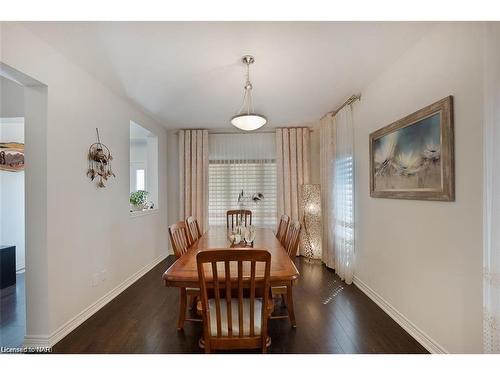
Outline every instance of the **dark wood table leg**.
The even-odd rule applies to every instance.
[[[290,320],[292,327],[296,328],[296,321],[294,312],[293,299],[292,286],[292,282],[289,282],[287,286],[287,308]]]

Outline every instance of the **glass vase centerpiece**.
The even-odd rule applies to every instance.
[[[229,237],[230,242],[232,247],[249,247],[247,246],[253,247],[253,243],[255,239],[256,231],[255,227],[253,225],[245,226],[240,225],[236,226]]]
[[[256,230],[254,226],[253,225],[249,225],[251,226],[246,227],[244,231],[244,236],[243,236],[245,243],[246,246],[252,246],[253,248],[253,244],[255,239],[256,234]]]
[[[237,225],[232,230],[230,236],[229,234],[229,239],[231,243],[231,247],[232,246],[242,243],[241,242],[243,238],[243,231],[244,227]]]

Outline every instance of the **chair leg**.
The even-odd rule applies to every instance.
[[[196,308],[197,304],[197,296],[195,295],[190,295],[189,298],[189,302],[190,310],[194,310]]]
[[[180,305],[178,321],[177,330],[183,330],[185,320],[186,316],[187,299],[186,290],[185,288],[180,288]]]
[[[290,320],[292,327],[296,328],[296,322],[295,317],[293,303],[292,286],[291,284],[287,286],[287,307]]]
[[[281,294],[280,296],[281,298],[281,302],[282,306],[285,306],[285,308],[287,304],[286,303],[286,298],[287,298],[285,294]]]

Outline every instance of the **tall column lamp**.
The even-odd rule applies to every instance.
[[[302,212],[303,216],[302,220],[303,230],[301,237],[301,246],[306,257],[310,259],[317,259],[321,258],[322,250],[322,232],[321,197],[321,190],[319,184],[303,184],[301,187]]]

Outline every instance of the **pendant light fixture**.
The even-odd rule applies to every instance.
[[[242,61],[246,66],[247,70],[246,77],[246,82],[244,88],[244,96],[242,105],[238,114],[232,117],[231,122],[234,126],[242,130],[249,131],[255,130],[263,126],[267,123],[267,119],[264,116],[254,113],[252,94],[252,85],[250,81],[250,75],[249,71],[250,67],[255,61],[254,57],[250,55],[243,56]]]

